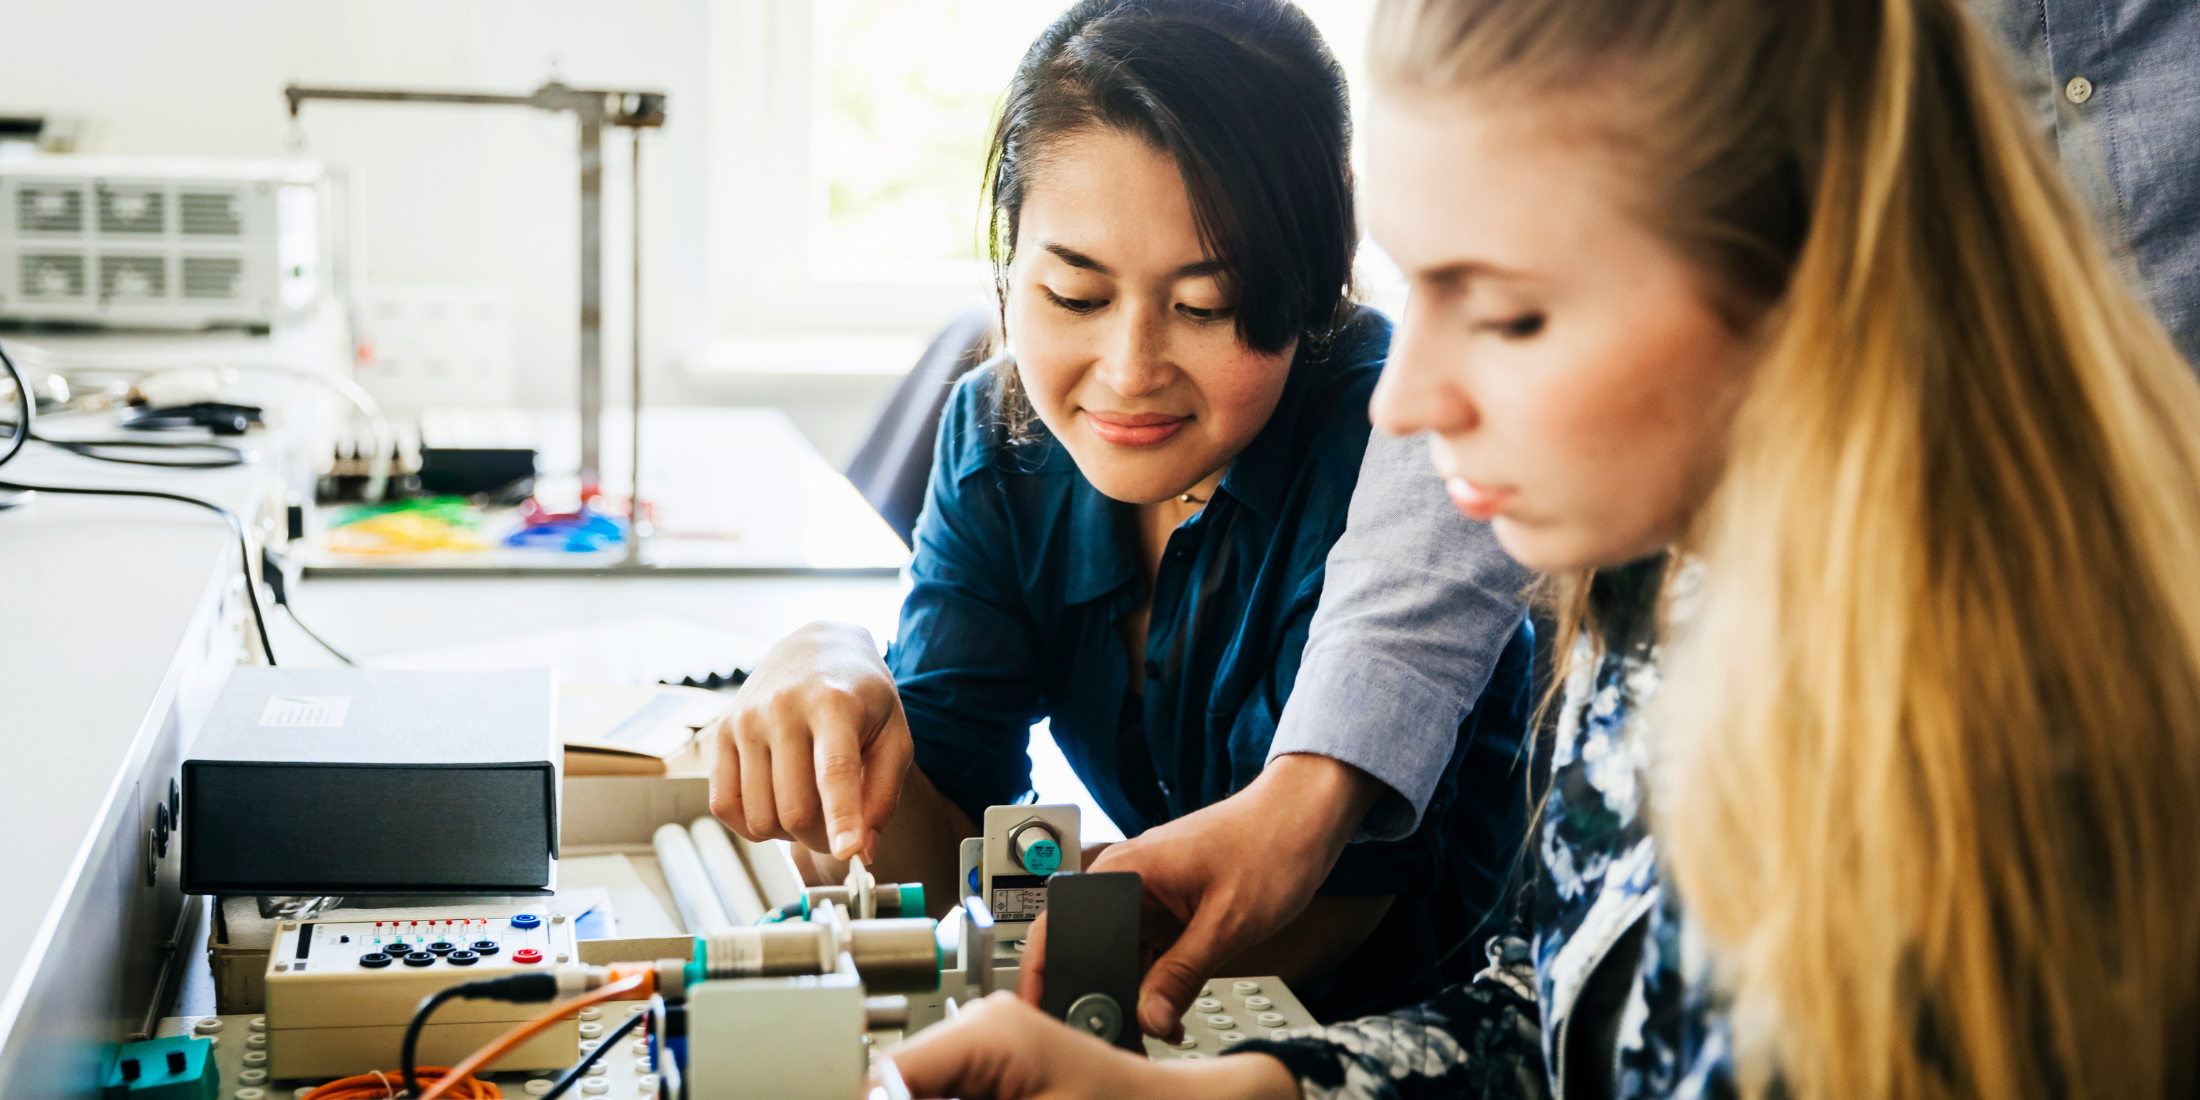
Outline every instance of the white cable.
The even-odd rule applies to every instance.
[[[63,367],[146,378],[179,370],[201,369],[251,371],[302,379],[328,387],[349,401],[368,423],[375,451],[370,459],[369,479],[364,496],[368,503],[378,502],[384,494],[388,480],[396,436],[372,395],[350,378],[337,374],[274,363],[243,363],[222,359],[202,363],[172,362],[157,366],[145,365],[127,366],[101,363],[79,357],[72,363],[70,356],[54,354],[49,348],[32,348],[44,358],[58,362]]]
[[[653,845],[661,867],[689,934],[699,936],[713,934],[733,927],[711,884],[689,832],[679,825],[667,823],[654,833]]]
[[[724,827],[714,817],[704,816],[696,819],[688,828],[704,869],[726,913],[737,926],[754,925],[764,914],[765,907],[752,882]]]
[[[363,496],[368,504],[379,502],[386,491],[396,436],[372,395],[353,380],[340,375],[277,364],[234,364],[238,370],[269,372],[303,379],[327,386],[350,401],[368,422],[373,448],[369,469],[369,477]]]

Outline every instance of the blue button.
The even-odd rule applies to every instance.
[[[516,929],[532,929],[540,926],[542,921],[539,916],[532,914],[522,914],[512,918],[510,923]]]

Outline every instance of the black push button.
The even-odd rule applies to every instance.
[[[427,945],[425,950],[439,956],[447,955],[457,949],[457,945],[446,941],[438,941]]]
[[[360,965],[367,968],[384,968],[390,965],[392,960],[390,955],[379,952],[360,955],[359,961]]]
[[[446,956],[448,962],[457,966],[470,966],[479,961],[480,955],[472,951],[460,949],[452,951]]]
[[[424,951],[417,951],[404,956],[403,960],[406,965],[414,967],[420,967],[432,965],[436,960],[436,956]]]
[[[496,941],[486,940],[479,940],[470,945],[472,951],[484,956],[497,954],[501,947]]]

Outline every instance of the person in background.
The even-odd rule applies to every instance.
[[[1532,637],[1514,604],[1477,707],[1447,714],[1442,751],[1409,767],[1413,810],[1393,811],[1385,839],[1344,847],[1389,782],[1331,757],[1276,749],[1275,739],[1370,436],[1366,407],[1388,343],[1389,322],[1347,300],[1356,240],[1343,77],[1305,14],[1282,0],[1088,0],[1072,7],[1033,44],[1003,102],[990,161],[992,229],[1008,352],[957,385],[944,415],[897,638],[883,663],[864,631],[821,623],[780,642],[756,668],[716,733],[713,810],[744,837],[788,837],[834,860],[807,860],[813,878],[837,878],[837,860],[862,853],[882,877],[923,882],[937,912],[955,900],[959,839],[975,834],[985,806],[1019,801],[1031,790],[1028,730],[1040,718],[1108,815],[1132,838],[1256,787],[1342,808],[1310,820],[1290,804],[1248,824],[1304,910],[1239,956],[1244,966],[1289,978],[1317,1011],[1347,1013],[1407,1002],[1439,989],[1445,956],[1490,922],[1523,831]]]
[[[1976,17],[2006,42],[2020,93],[2034,106],[2036,124],[2052,144],[2075,193],[2086,203],[2128,273],[2139,285],[2188,361],[2200,363],[2200,6],[2180,0],[1968,0]]]
[[[1991,42],[1952,0],[1385,0],[1373,43],[1378,90],[1368,159],[1375,232],[1414,288],[1375,410],[1384,430],[1436,432],[1431,454],[1463,511],[1490,518],[1511,554],[1554,578],[1567,663],[1550,794],[1534,830],[1538,894],[1523,936],[1494,943],[1487,972],[1413,1010],[1240,1045],[1230,1057],[1184,1065],[1130,1058],[999,996],[892,1052],[886,1064],[918,1096],[1048,1096],[2169,1097],[2195,1090],[2189,1041],[2200,1004],[2200,582],[2200,386],[2057,171]]]

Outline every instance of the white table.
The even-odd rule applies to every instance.
[[[780,409],[722,408],[645,408],[642,496],[655,512],[657,534],[643,543],[644,570],[734,576],[769,574],[895,575],[910,556],[901,541],[847,480],[822,457]],[[323,550],[309,551],[305,566],[311,577],[376,577],[529,572],[613,576],[626,574],[624,546],[592,553],[513,549],[403,556],[340,555]],[[550,485],[577,469],[577,432],[573,414],[547,413],[533,416],[543,485]],[[625,416],[607,416],[604,425],[603,490],[622,499],[631,485],[631,424]]]
[[[0,516],[0,851],[0,1096],[89,1096],[115,1045],[143,1027],[170,966],[204,966],[190,946],[196,912],[178,890],[179,847],[153,859],[152,827],[199,722],[238,661],[258,661],[235,539],[214,514],[170,502],[43,495]],[[900,592],[898,541],[779,414],[751,410],[651,411],[670,437],[694,440],[695,452],[664,448],[668,468],[653,481],[676,507],[708,520],[712,500],[745,525],[718,562],[732,576],[650,575],[617,577],[314,579],[298,585],[294,598],[315,628],[377,665],[555,664],[568,678],[619,681],[702,673],[748,663],[772,639],[813,618],[843,618],[890,631]],[[204,497],[244,515],[256,539],[280,540],[282,505],[309,490],[319,431],[333,405],[316,387],[267,375],[249,379],[239,397],[269,404],[273,429],[246,438],[258,461],[223,471],[164,471],[99,463],[33,444],[0,472],[5,480],[58,485],[152,488]],[[325,368],[341,363],[341,343],[214,337],[17,338],[135,368],[196,359]],[[283,664],[333,662],[270,606],[269,628]],[[685,487],[725,478],[742,492],[685,496]]]

